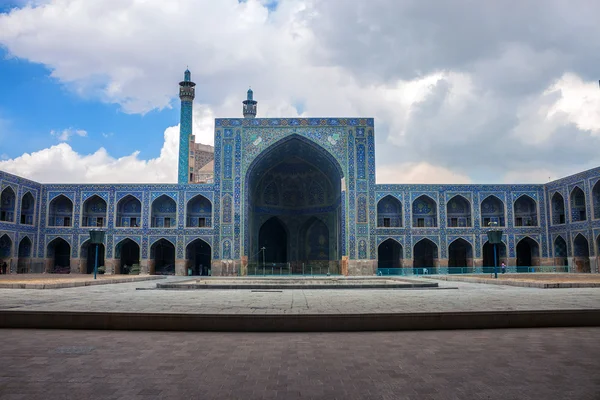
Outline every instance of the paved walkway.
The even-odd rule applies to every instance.
[[[149,281],[98,286],[46,290],[0,289],[0,309],[7,310],[52,311],[101,311],[159,313],[252,314],[316,314],[428,312],[463,311],[542,310],[567,309],[600,309],[600,288],[558,289],[539,289],[457,282],[438,281],[441,289],[323,290],[293,290],[271,291],[231,290],[151,290],[157,283]],[[185,277],[171,277],[168,281],[179,281],[189,279]]]
[[[37,400],[82,399],[287,399],[403,399],[412,400],[451,399],[526,400],[530,399],[597,400],[600,392],[600,328],[543,329],[413,332],[299,334],[253,334],[162,332],[0,330],[0,400],[19,399]]]

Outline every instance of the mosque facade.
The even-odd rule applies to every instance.
[[[105,230],[105,244],[98,246],[100,263],[108,273],[127,273],[137,266],[142,274],[212,275],[295,274],[373,275],[379,272],[450,273],[460,271],[482,272],[484,266],[494,266],[494,251],[486,237],[491,224],[503,230],[502,243],[496,246],[496,263],[505,262],[509,271],[527,267],[564,267],[570,271],[598,273],[600,240],[600,167],[544,184],[492,185],[376,184],[374,118],[257,118],[257,103],[250,89],[243,103],[243,118],[215,118],[214,147],[195,143],[192,128],[192,114],[195,86],[187,70],[180,85],[181,113],[178,183],[166,184],[43,184],[0,171],[0,263],[7,262],[11,273],[41,272],[88,273],[93,270],[94,248],[89,243],[89,229]]]

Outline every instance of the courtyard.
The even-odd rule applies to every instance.
[[[406,332],[302,333],[223,333],[27,330],[3,330],[0,345],[0,365],[11,367],[0,369],[0,398],[37,400],[81,398],[90,399],[345,399],[405,399],[409,400],[446,399],[450,400],[481,399],[523,400],[531,399],[597,400],[600,387],[597,371],[600,367],[599,328],[552,328],[542,329]]]

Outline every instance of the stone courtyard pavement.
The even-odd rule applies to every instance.
[[[475,283],[439,281],[440,289],[371,289],[349,290],[273,290],[269,291],[235,290],[154,290],[157,281],[147,281],[109,285],[44,290],[12,289],[0,289],[0,310],[123,312],[158,313],[243,314],[324,314],[438,312],[526,310],[600,309],[600,288],[543,289],[479,284]],[[186,277],[172,277],[159,282],[176,282],[190,279]],[[422,281],[433,282],[429,278]]]
[[[525,400],[529,399],[596,400],[600,399],[600,328],[550,328],[544,329],[339,333],[228,333],[95,331],[27,330],[0,330],[0,400],[18,399],[37,400],[84,399],[285,399],[394,399],[420,400],[443,399],[468,400],[474,399]]]

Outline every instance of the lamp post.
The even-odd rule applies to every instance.
[[[491,228],[487,233],[488,237],[488,242],[493,245],[494,253],[494,278],[497,279],[497,261],[496,244],[501,243],[502,235],[502,230],[497,228],[498,222],[491,222],[487,225]]]
[[[94,274],[94,278],[95,280],[97,276],[98,262],[98,251],[99,245],[104,243],[105,233],[105,232],[106,231],[93,229],[89,231],[90,237],[90,243],[95,245],[95,253]]]
[[[263,275],[265,275],[265,253],[266,247],[263,246],[261,249],[262,253],[263,269]]]

